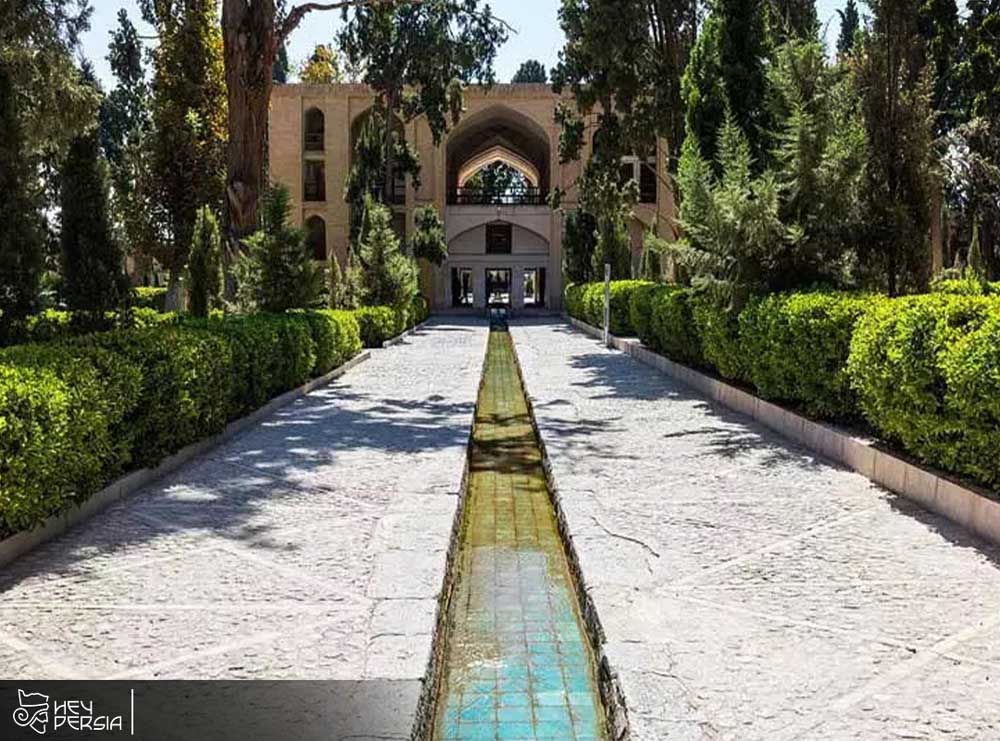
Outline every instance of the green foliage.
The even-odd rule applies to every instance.
[[[593,215],[595,226],[595,239],[591,270],[596,279],[603,279],[606,264],[611,265],[611,280],[625,280],[631,278],[631,250],[628,226],[632,206],[639,200],[636,182],[620,183],[617,169],[610,170],[593,166],[589,163],[579,182],[580,192],[580,208]]]
[[[973,223],[972,239],[968,251],[968,264],[966,270],[967,276],[970,280],[982,283],[986,282],[987,274],[986,267],[980,243],[978,223]]]
[[[225,150],[227,134],[227,104],[223,58],[223,44],[216,0],[145,0],[142,7],[144,19],[154,27],[159,42],[152,54],[153,72],[152,132],[148,146],[149,200],[158,207],[155,213],[155,242],[137,246],[147,251],[176,278],[186,264],[198,209],[207,204],[217,211],[222,207],[225,190]]]
[[[74,503],[78,505],[124,470],[154,464],[186,445],[221,430],[225,422],[255,409],[272,397],[341,364],[361,350],[358,324],[351,312],[323,311],[227,318],[189,319],[181,323],[142,329],[119,330],[45,344],[24,345],[0,350],[0,534],[30,528]]]
[[[132,303],[133,307],[152,309],[158,311],[165,311],[165,303],[166,288],[160,287],[138,286],[133,288]]]
[[[106,313],[121,303],[128,291],[127,279],[123,271],[124,256],[111,227],[108,210],[108,189],[106,165],[100,158],[96,132],[91,132],[77,138],[71,143],[63,169],[61,188],[61,250],[63,282],[62,291],[68,307],[80,316],[91,315],[90,324],[99,324]]]
[[[410,254],[416,259],[423,259],[437,266],[441,265],[448,256],[448,246],[445,236],[444,225],[435,207],[429,205],[414,208],[414,231],[410,238]]]
[[[716,177],[700,155],[696,139],[691,137],[686,141],[678,179],[682,197],[680,219],[686,238],[670,246],[674,257],[684,270],[695,277],[694,282],[708,289],[717,302],[737,312],[752,294],[765,286],[768,273],[785,253],[790,234],[780,218],[779,186],[773,173],[769,171],[755,178],[751,173],[750,144],[738,126],[728,116],[721,129],[717,148],[720,176]]]
[[[360,194],[373,192],[369,185],[358,181],[364,179],[389,184],[397,171],[397,153],[402,150],[415,156],[401,169],[406,170],[416,161],[415,154],[396,131],[397,116],[402,116],[405,123],[423,116],[437,145],[450,126],[458,122],[462,106],[462,84],[474,81],[490,85],[494,79],[493,64],[497,50],[507,38],[506,28],[492,15],[489,5],[480,5],[479,0],[466,0],[460,3],[362,3],[343,8],[343,22],[337,41],[349,67],[363,70],[360,81],[369,86],[374,94],[376,111],[381,119],[379,132],[372,131],[367,148],[381,157],[381,168],[376,165],[374,156],[362,158],[369,173],[362,178],[352,170],[353,189],[351,203],[360,204]]]
[[[596,249],[596,223],[592,216],[583,210],[575,209],[566,214],[563,239],[563,274],[567,283],[584,283],[597,279],[598,275],[594,271],[594,256]]]
[[[289,191],[283,186],[279,185],[269,189],[261,208],[262,225],[260,230],[247,239],[248,251],[239,258],[234,267],[234,272],[237,282],[237,305],[245,310],[257,309],[268,312],[280,312],[288,309],[316,307],[322,302],[324,290],[322,271],[313,262],[302,231],[289,225],[291,206]]]
[[[212,210],[207,206],[203,206],[197,213],[190,252],[188,267],[189,280],[188,284],[189,310],[195,317],[207,317],[211,308],[217,308],[221,306],[224,279],[222,266],[221,243],[221,235],[218,223]]]
[[[561,123],[560,156],[563,161],[578,159],[585,143],[584,132],[595,127],[594,137],[603,150],[601,168],[615,171],[621,156],[654,152],[661,139],[668,146],[667,170],[674,173],[683,136],[684,108],[681,101],[681,75],[695,37],[698,14],[695,0],[656,0],[646,3],[623,3],[617,0],[562,0],[558,16],[566,41],[551,77],[555,92],[571,92],[574,104],[559,106],[556,120]]]
[[[362,268],[362,280],[365,304],[373,306],[407,307],[417,292],[417,270],[413,261],[401,253],[398,239],[391,225],[391,214],[388,208],[378,203],[370,196],[365,197],[365,219],[359,239],[358,253]]]
[[[656,235],[652,229],[645,231],[639,273],[639,277],[644,280],[651,281],[661,281],[663,277],[663,271],[661,261],[662,257],[668,250],[668,243]]]
[[[872,3],[873,17],[872,28],[855,54],[855,81],[864,116],[867,145],[866,178],[862,189],[863,229],[859,232],[861,269],[866,282],[894,295],[923,288],[929,278],[930,254],[928,235],[930,214],[931,190],[935,181],[932,135],[931,76],[923,65],[917,26],[917,0],[880,0]]]
[[[690,298],[693,319],[697,334],[701,342],[701,350],[705,363],[716,370],[724,379],[743,381],[747,381],[747,359],[742,352],[739,333],[739,314],[726,308],[709,294],[701,293]]]
[[[653,307],[662,294],[668,293],[678,290],[677,286],[660,283],[647,283],[637,286],[631,293],[629,304],[629,321],[632,328],[641,341],[650,347],[654,346],[653,317]]]
[[[650,319],[651,345],[657,351],[676,361],[696,366],[705,364],[701,339],[694,318],[693,310],[696,293],[690,288],[658,291],[651,300],[652,315]]]
[[[1000,480],[1000,461],[996,454],[1000,440],[1000,417],[996,402],[1000,388],[1000,345],[997,341],[1000,315],[1000,303],[993,297],[932,295],[906,297],[882,304],[866,314],[856,326],[847,369],[866,417],[882,434],[925,462],[952,471],[969,475],[988,485]]]
[[[747,360],[748,378],[765,398],[793,402],[810,414],[826,418],[846,418],[857,414],[857,402],[847,374],[846,365],[855,324],[863,314],[878,304],[878,298],[866,295],[829,292],[775,294],[753,301],[739,316],[739,331],[742,353]]]
[[[766,22],[768,3],[764,0],[720,0],[713,4],[700,32],[682,83],[687,133],[696,137],[698,147],[710,163],[716,161],[715,151],[724,121],[729,117],[746,139],[751,162],[756,172],[765,167],[769,144],[768,135],[771,123],[766,102],[767,89],[766,62],[770,54],[770,41]]]
[[[0,53],[0,343],[6,341],[15,324],[34,309],[44,263],[43,243],[44,235],[35,175],[30,154],[28,135],[24,123],[25,113],[20,95],[14,85],[14,71],[5,54]]]
[[[511,80],[512,83],[537,83],[544,84],[548,82],[547,72],[544,66],[536,59],[529,59],[521,63]]]
[[[931,292],[958,295],[1000,295],[1000,282],[985,282],[967,277],[946,278],[933,281],[930,286]]]
[[[604,318],[604,283],[600,282],[580,285],[570,284],[565,290],[565,300],[568,313],[596,327],[603,327]],[[610,288],[610,328],[612,333],[618,335],[632,335],[636,332],[631,321],[631,306],[633,294],[638,290],[654,285],[647,281],[631,280],[611,281]]]
[[[299,70],[299,77],[301,84],[331,84],[343,81],[338,54],[330,44],[319,44],[314,47],[312,55],[302,64]]]
[[[385,341],[395,336],[398,324],[397,315],[391,307],[385,306],[367,306],[359,308],[353,312],[359,326],[360,336],[364,347],[371,348],[380,348]]]
[[[837,51],[839,56],[843,57],[851,53],[860,27],[860,17],[855,0],[847,0],[844,10],[838,10],[840,21],[840,28],[837,43]]]

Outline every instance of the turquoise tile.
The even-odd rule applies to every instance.
[[[526,705],[512,705],[510,706],[501,706],[497,712],[497,718],[500,725],[519,723],[530,723],[532,720],[532,711],[530,707]]]

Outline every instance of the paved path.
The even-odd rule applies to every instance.
[[[1000,739],[1000,552],[847,471],[794,446],[743,417],[714,406],[668,378],[561,324],[517,323],[511,329],[588,588],[606,631],[608,659],[621,675],[636,739]]]
[[[4,678],[217,678],[416,680],[424,675],[485,348],[487,330],[483,321],[437,321],[396,347],[373,352],[373,358],[181,471],[0,571],[0,675]]]

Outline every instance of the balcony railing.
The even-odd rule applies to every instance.
[[[547,193],[540,188],[532,186],[524,186],[499,190],[469,187],[459,187],[450,189],[447,195],[447,204],[452,205],[545,205],[547,201]]]

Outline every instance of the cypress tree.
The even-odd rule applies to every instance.
[[[840,30],[837,42],[837,47],[838,55],[842,57],[850,53],[853,49],[855,36],[860,26],[860,18],[855,0],[847,0],[844,10],[838,12],[840,19]]]
[[[65,299],[70,309],[80,313],[85,322],[101,323],[105,313],[119,306],[127,291],[127,280],[124,274],[124,254],[112,230],[108,209],[108,187],[107,166],[100,154],[97,130],[78,137],[71,143],[62,172],[61,192],[61,250]]]
[[[9,334],[12,323],[30,313],[34,307],[44,262],[41,217],[36,205],[37,201],[33,193],[34,171],[29,157],[26,133],[22,124],[21,101],[14,88],[11,69],[0,54],[0,342]]]
[[[223,287],[223,275],[221,255],[221,234],[216,216],[207,205],[197,211],[188,265],[189,281],[189,310],[194,316],[206,317],[210,309],[220,306]]]

